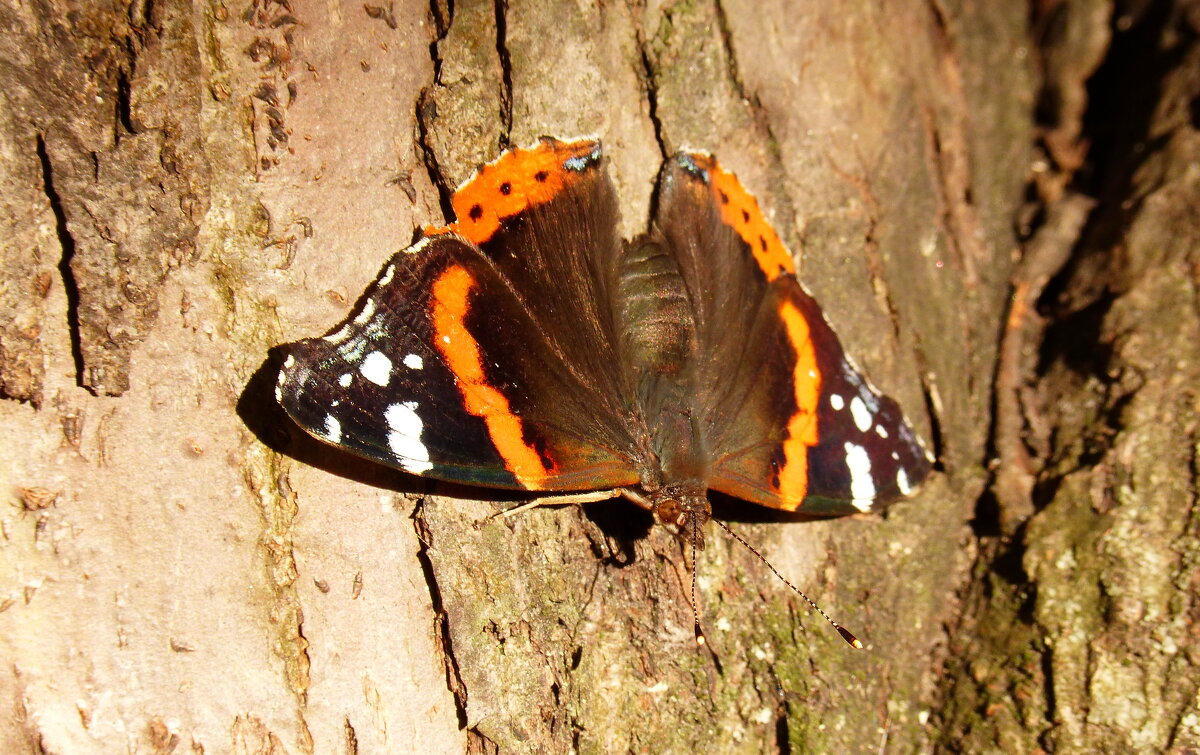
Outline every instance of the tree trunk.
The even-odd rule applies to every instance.
[[[1116,751],[1200,747],[1196,626],[1198,358],[1200,10],[1182,0],[1123,10],[1101,3],[787,3],[311,2],[40,3],[5,6],[1,79],[0,420],[7,438],[0,480],[11,505],[0,514],[0,693],[11,712],[0,721],[0,750],[15,752],[727,752],[1096,749]],[[625,502],[537,510],[476,530],[502,497],[396,474],[306,441],[274,404],[275,345],[323,332],[341,320],[387,258],[424,225],[442,223],[451,191],[480,162],[543,135],[603,137],[629,237],[644,229],[661,159],[681,147],[712,150],[757,194],[852,356],[879,387],[896,397],[938,454],[941,468],[922,494],[880,517],[804,523],[731,502],[717,512],[867,645],[852,651],[750,553],[712,532],[699,564],[700,603],[711,644],[695,648],[684,548]]]

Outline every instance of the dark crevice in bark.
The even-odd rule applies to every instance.
[[[431,87],[426,87],[421,93],[416,107],[417,143],[428,175],[439,196],[439,205],[446,221],[451,222],[455,217],[452,204],[453,188],[449,185],[441,168],[435,151],[430,141],[429,134],[431,123],[437,116],[436,101],[433,96]]]
[[[1043,351],[1065,351],[1079,341],[1070,329],[1079,323],[1063,323],[1064,316],[1102,301],[1109,292],[1119,291],[1132,284],[1117,266],[1122,261],[1109,253],[1120,240],[1130,218],[1139,212],[1141,196],[1135,194],[1134,177],[1144,161],[1158,150],[1169,135],[1149,138],[1150,123],[1161,100],[1163,80],[1182,62],[1184,55],[1197,42],[1197,31],[1173,14],[1174,6],[1169,0],[1156,0],[1146,5],[1118,3],[1113,16],[1112,40],[1106,57],[1087,82],[1088,106],[1084,114],[1080,141],[1090,144],[1084,165],[1075,176],[1074,189],[1098,200],[1083,231],[1081,249],[1047,287],[1039,305],[1057,316],[1047,335]],[[1067,293],[1081,273],[1098,279],[1084,291],[1082,301],[1077,290]],[[1107,307],[1091,310],[1102,319]],[[1173,31],[1174,45],[1162,47]]]
[[[436,37],[431,41],[429,46],[430,56],[433,63],[434,73],[434,85],[441,85],[442,62],[440,54],[439,45],[445,38],[453,21],[454,7],[453,1],[449,0],[443,8],[442,0],[430,0],[430,12]]]
[[[930,431],[931,451],[934,457],[934,469],[938,471],[944,471],[943,458],[945,451],[945,444],[944,433],[938,407],[940,402],[935,397],[936,388],[933,384],[932,373],[923,349],[918,341],[915,350],[917,364],[926,414],[930,423]]]
[[[433,95],[434,88],[441,86],[442,61],[440,53],[440,45],[446,37],[453,19],[454,7],[453,2],[447,2],[443,11],[441,0],[431,0],[430,11],[437,37],[430,43],[429,49],[434,71],[433,81],[431,85],[422,89],[416,107],[417,145],[430,180],[438,192],[440,208],[446,221],[450,223],[454,218],[451,200],[453,189],[448,185],[429,137],[430,128],[437,115],[436,101]]]
[[[512,65],[507,43],[507,15],[508,7],[507,0],[495,0],[496,47],[501,68],[500,117],[501,121],[500,148],[505,150],[511,146],[511,137],[513,125],[513,98]]]
[[[781,706],[782,710],[776,719],[774,730],[776,752],[780,755],[790,755],[791,751],[789,719],[785,712],[787,706]]]
[[[1200,37],[1184,19],[1175,16],[1172,2],[1161,0],[1142,6],[1117,6],[1113,16],[1112,40],[1104,60],[1087,82],[1088,106],[1084,113],[1080,141],[1090,145],[1085,162],[1073,178],[1073,189],[1096,200],[1071,255],[1036,300],[1048,323],[1038,346],[1035,377],[1046,376],[1058,365],[1085,379],[1096,379],[1102,387],[1098,412],[1088,436],[1065,450],[1078,456],[1072,463],[1055,465],[1053,458],[1044,460],[1047,466],[1057,466],[1056,478],[1096,464],[1104,457],[1123,424],[1123,410],[1136,390],[1112,375],[1113,344],[1104,342],[1103,326],[1114,303],[1133,283],[1119,249],[1130,218],[1137,214],[1150,179],[1143,177],[1141,188],[1135,183],[1138,171],[1170,135],[1150,136],[1150,127],[1163,97],[1163,83]],[[1052,499],[1057,481],[1040,479],[1034,504],[1041,509]],[[1168,38],[1175,42],[1169,47],[1162,45]]]
[[[132,112],[132,95],[131,86],[127,72],[123,69],[118,72],[116,83],[114,103],[115,111],[115,120],[119,127],[116,132],[114,141],[119,142],[122,135],[121,128],[127,134],[135,134],[137,130],[134,123]]]
[[[481,733],[476,729],[469,729],[467,732],[467,755],[499,755],[500,749],[498,745],[486,736]]]
[[[143,0],[143,4],[140,12],[137,17],[132,19],[138,26],[148,26],[157,30],[160,26],[159,10],[157,0]],[[136,12],[136,8],[131,8],[131,15]]]
[[[447,686],[455,701],[456,715],[460,729],[467,729],[467,691],[460,673],[448,624],[448,617],[429,553],[432,535],[424,519],[425,498],[421,498],[416,504],[411,517],[420,546],[416,555],[429,592],[430,599],[435,618],[434,633],[435,642],[440,648],[445,668]]]
[[[638,39],[642,69],[639,77],[642,82],[648,106],[648,116],[651,122],[656,142],[661,155],[664,159],[669,155],[663,136],[663,125],[658,112],[658,97],[656,76],[649,55],[646,42],[639,32]]]
[[[1012,536],[1037,508],[1035,498],[1038,459],[1046,441],[1037,430],[1039,410],[1029,398],[1028,375],[1043,370],[1034,366],[1029,346],[1041,342],[1046,323],[1035,311],[1036,303],[1048,281],[1061,270],[1079,243],[1080,231],[1094,203],[1084,196],[1072,193],[1044,210],[1042,223],[1035,234],[1022,245],[1022,256],[1013,275],[1009,303],[998,334],[999,350],[992,381],[991,421],[985,458],[998,460],[989,470],[989,480],[983,495],[977,504],[975,524],[977,534]],[[1087,339],[1089,353],[1094,353],[1094,343],[1099,337],[1098,332],[1095,338]]]
[[[55,218],[57,236],[62,248],[62,254],[58,267],[66,298],[67,308],[66,316],[72,356],[75,369],[75,384],[84,387],[84,360],[82,352],[79,312],[80,296],[78,284],[71,266],[76,250],[75,242],[70,232],[62,200],[55,187],[52,166],[44,137],[40,132],[36,139],[36,153],[41,167],[43,182],[43,189]]]
[[[303,659],[303,669],[312,669],[312,659],[308,649],[311,645],[304,632],[304,615],[302,607],[297,603],[298,609],[295,613],[295,628],[297,640],[297,655]],[[306,730],[310,729],[306,718],[308,697],[307,688],[296,689],[296,697],[300,707],[297,713],[300,724]],[[293,564],[295,563],[295,552],[293,547],[290,557]]]

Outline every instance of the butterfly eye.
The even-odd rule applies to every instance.
[[[661,523],[668,524],[683,525],[684,513],[681,503],[677,499],[671,498],[657,500],[654,511]]]

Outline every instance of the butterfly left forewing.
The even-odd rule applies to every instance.
[[[433,478],[495,487],[540,490],[572,490],[617,487],[637,482],[636,464],[627,451],[633,443],[606,424],[591,421],[595,399],[534,325],[529,312],[508,281],[470,241],[450,231],[430,236],[394,256],[351,316],[329,335],[287,345],[276,397],[292,418],[317,438],[386,465]]]

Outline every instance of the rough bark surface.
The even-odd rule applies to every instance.
[[[1198,308],[1200,13],[1185,1],[1124,8],[1078,0],[1022,5],[935,0],[884,4],[722,1],[589,3],[260,0],[110,4],[42,0],[0,5],[0,301],[0,489],[0,750],[7,752],[677,752],[1139,750],[1200,748],[1196,645]],[[498,499],[385,471],[305,440],[273,404],[274,345],[328,330],[418,226],[443,221],[451,191],[483,160],[542,135],[602,137],[622,205],[625,236],[644,230],[660,160],[683,146],[714,151],[760,197],[849,351],[875,383],[898,399],[940,456],[940,470],[922,494],[879,517],[803,523],[733,504],[717,511],[868,645],[853,652],[747,552],[713,533],[698,567],[709,650],[694,647],[684,551],[674,537],[626,503],[538,510],[476,530]]]
[[[1200,459],[1200,402],[1200,168],[1200,8],[1196,3],[1124,5],[1066,2],[1038,18],[1046,62],[1040,143],[1045,155],[1038,189],[1048,208],[1044,223],[1025,250],[1005,337],[1023,357],[1001,366],[998,389],[996,451],[1001,460],[984,520],[1001,526],[984,536],[964,622],[956,632],[942,739],[945,749],[984,752],[1193,752],[1200,746],[1200,673],[1197,669]],[[1000,400],[1007,385],[1013,400]]]

